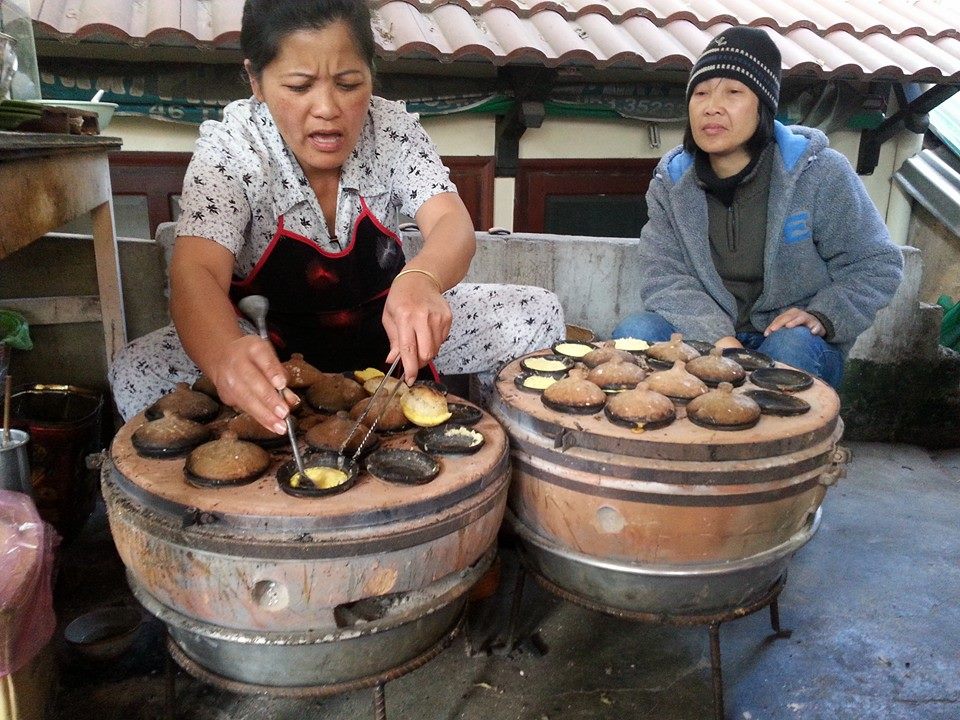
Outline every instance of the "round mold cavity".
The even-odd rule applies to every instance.
[[[302,458],[306,470],[317,467],[339,470],[346,474],[346,479],[332,487],[321,487],[308,480],[298,479],[296,484],[291,483],[299,473],[295,460],[291,460],[281,465],[277,472],[276,478],[280,489],[286,493],[295,497],[306,498],[322,497],[341,493],[351,488],[355,483],[359,474],[359,467],[356,463],[333,451],[320,451],[313,453],[309,453]]]
[[[429,454],[472,454],[476,452],[484,445],[485,439],[482,433],[466,426],[447,423],[436,427],[420,429],[414,436],[414,441],[421,450]]]
[[[811,387],[813,383],[813,376],[800,370],[789,368],[771,367],[773,368],[763,368],[753,371],[750,376],[751,383],[762,388],[786,393],[803,391]]]
[[[440,472],[440,465],[433,457],[419,450],[412,450],[388,448],[379,450],[371,454],[366,461],[366,468],[369,473],[382,480],[399,484],[418,485],[426,484],[435,478]]]
[[[129,649],[143,620],[140,610],[126,606],[99,608],[80,616],[68,624],[64,630],[64,637],[69,647],[86,658],[99,661],[110,661],[118,658]]]
[[[754,400],[760,407],[763,414],[778,416],[796,416],[808,412],[811,408],[810,404],[798,397],[772,390],[762,389],[750,389],[742,393]]]

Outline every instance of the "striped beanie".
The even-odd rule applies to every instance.
[[[728,78],[740,81],[750,88],[771,110],[775,114],[778,106],[781,72],[781,56],[779,50],[766,32],[758,28],[734,26],[716,36],[706,47],[692,68],[686,91],[686,99],[688,104],[694,88],[700,82],[714,78]]]

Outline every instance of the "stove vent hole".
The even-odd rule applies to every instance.
[[[390,612],[408,602],[410,593],[390,593],[336,606],[334,610],[334,617],[337,627],[343,629],[369,622],[380,620]]]
[[[271,580],[261,580],[254,585],[252,593],[253,600],[263,609],[273,612],[277,612],[287,608],[289,601],[289,592],[284,584]]]
[[[605,533],[620,533],[625,526],[625,520],[619,511],[609,506],[601,506],[597,511],[597,523],[601,531]]]

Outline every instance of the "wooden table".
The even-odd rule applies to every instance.
[[[30,322],[37,325],[103,321],[107,365],[127,340],[116,242],[108,159],[108,153],[121,146],[120,138],[33,133],[0,132],[0,260],[84,213],[90,213],[93,226],[93,238],[99,294],[95,296],[2,299],[3,306],[24,313]]]

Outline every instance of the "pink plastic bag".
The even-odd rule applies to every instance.
[[[55,628],[56,621],[52,605],[52,573],[55,551],[59,539],[52,527],[42,521],[31,498],[23,493],[0,490],[0,677],[13,673],[31,661],[50,639]]]

